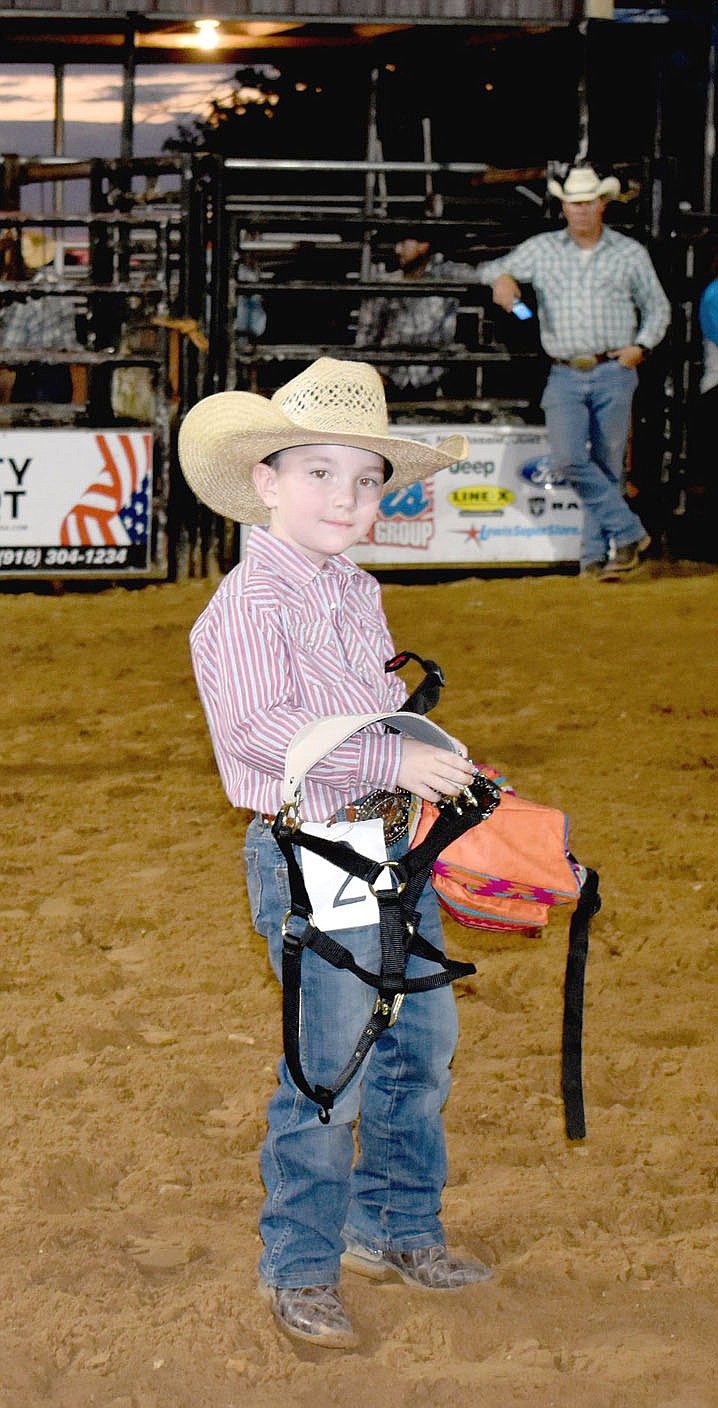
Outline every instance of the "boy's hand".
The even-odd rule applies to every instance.
[[[404,736],[401,745],[401,762],[397,781],[397,785],[435,804],[444,797],[456,797],[473,779],[475,772],[474,764],[465,756]]]

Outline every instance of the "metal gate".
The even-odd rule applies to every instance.
[[[370,123],[366,160],[340,163],[177,156],[149,160],[4,162],[1,229],[3,253],[2,301],[69,300],[77,316],[77,344],[71,352],[30,345],[0,352],[0,364],[10,370],[39,364],[80,366],[86,377],[86,394],[64,404],[7,402],[0,407],[0,577],[130,576],[162,580],[226,570],[238,557],[238,526],[218,520],[191,496],[177,464],[174,437],[183,413],[203,394],[234,387],[270,392],[318,355],[327,354],[394,365],[410,360],[441,365],[447,372],[447,393],[391,407],[395,415],[436,423],[536,423],[544,364],[534,329],[527,333],[491,305],[489,290],[474,282],[404,284],[401,296],[448,296],[456,302],[456,336],[449,347],[356,346],[356,324],[361,302],[387,292],[387,266],[397,239],[418,233],[446,255],[476,264],[550,224],[545,192],[549,168],[502,171],[480,164],[434,162],[426,129],[422,163],[384,162]],[[683,216],[665,201],[658,230],[651,230],[656,170],[647,166],[622,176],[635,184],[638,199],[620,209],[624,229],[648,240],[674,304],[673,337],[662,358],[652,359],[643,420],[639,393],[633,451],[639,470],[643,459],[653,538],[669,537],[683,511],[690,454],[689,416],[699,374],[700,336],[691,315],[716,217]],[[51,432],[52,464],[46,475],[62,475],[57,450],[80,476],[73,447],[89,437],[101,457],[141,436],[152,437],[144,537],[139,522],[142,495],[114,521],[116,537],[135,540],[119,561],[107,522],[93,475],[63,517],[63,532],[38,555],[31,524],[13,534],[13,517],[27,503],[17,477],[28,453],[16,463],[6,437]],[[49,276],[31,276],[19,258],[23,235],[42,231],[56,246]],[[39,189],[52,214],[19,214],[22,187]],[[127,466],[103,462],[105,476],[128,482]],[[64,199],[51,199],[61,183]]]

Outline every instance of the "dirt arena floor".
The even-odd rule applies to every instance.
[[[451,1244],[496,1262],[491,1284],[443,1296],[344,1275],[343,1290],[362,1343],[353,1353],[298,1348],[280,1334],[255,1294],[260,1194],[258,1154],[280,1041],[278,990],[248,919],[239,861],[244,820],[223,798],[191,672],[186,633],[213,589],[207,581],[88,593],[2,593],[2,851],[0,1266],[0,1408],[569,1408],[716,1408],[717,1251],[716,1202],[715,791],[715,630],[718,572],[710,567],[653,565],[618,587],[554,577],[386,587],[385,602],[395,641],[441,659],[449,682],[437,719],[506,773],[519,793],[568,811],[574,851],[601,873],[604,908],[594,923],[587,978],[585,1061],[588,1138],[576,1146],[565,1141],[559,1093],[560,1007],[568,916],[559,910],[544,939],[497,941],[448,926],[450,952],[475,959],[479,973],[459,987],[461,1034],[447,1116],[451,1169],[443,1212]]]

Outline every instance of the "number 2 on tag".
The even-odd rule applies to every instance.
[[[311,904],[314,921],[317,928],[327,931],[379,924],[378,902],[364,881],[348,874],[340,867],[307,850],[302,850],[303,877]],[[343,841],[361,854],[378,861],[387,859],[382,820],[378,818],[363,822],[326,824],[320,823],[305,823],[304,829],[307,833],[333,841]],[[377,887],[381,888],[392,883],[385,871],[378,879]]]
[[[363,902],[366,886],[362,882],[355,877],[348,875],[334,897],[333,905],[333,909],[337,909],[344,906],[353,905]],[[347,893],[353,880],[357,879],[357,884],[360,888],[360,892],[353,895]]]

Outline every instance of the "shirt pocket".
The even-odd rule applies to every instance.
[[[325,654],[332,649],[336,649],[336,635],[331,621],[319,614],[312,615],[309,610],[301,612],[285,606],[281,610],[282,636],[293,657],[310,660],[315,653]]]
[[[328,712],[328,692],[332,693],[336,679],[342,672],[345,661],[344,645],[331,621],[320,618],[314,621],[298,623],[292,646],[295,667],[303,697],[307,704],[321,713]]]
[[[321,714],[327,713],[327,690],[336,678],[342,659],[342,648],[331,622],[321,617],[309,618],[285,609],[283,613],[283,635],[290,657],[295,682],[297,703],[315,709]]]
[[[358,655],[356,666],[362,678],[369,683],[375,682],[378,677],[382,686],[382,693],[388,678],[384,670],[384,664],[389,657],[387,653],[387,639],[382,623],[373,618],[362,617],[359,621],[357,635]]]
[[[627,305],[633,306],[630,272],[624,263],[616,262],[607,263],[603,262],[598,262],[592,272],[591,293],[594,300],[610,305],[615,304],[616,300],[625,301]]]

